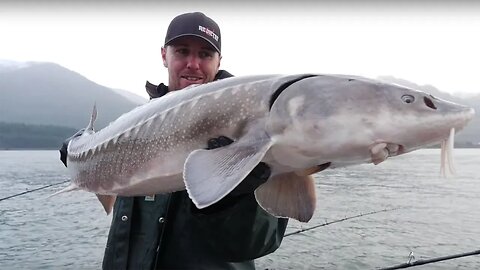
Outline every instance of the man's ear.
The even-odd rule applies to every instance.
[[[167,49],[164,47],[162,47],[161,50],[162,59],[164,67],[167,67],[167,63],[166,58]]]
[[[219,59],[217,67],[217,72],[219,70],[222,57],[222,55],[219,55]]]

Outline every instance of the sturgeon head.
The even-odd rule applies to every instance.
[[[283,165],[295,168],[302,168],[330,162],[332,167],[364,163],[372,163],[377,164],[389,157],[398,155],[440,143],[449,137],[452,129],[456,131],[462,130],[473,117],[474,112],[472,108],[439,99],[426,93],[401,86],[358,77],[338,76],[329,75],[306,78],[293,84],[281,93],[272,108],[268,125],[269,134],[276,143],[271,149],[274,160]]]
[[[274,169],[274,177],[256,190],[257,201],[269,212],[281,216],[293,217],[301,221],[308,221],[313,214],[315,207],[315,197],[312,181],[305,175],[326,169],[364,163],[378,164],[390,157],[399,155],[442,142],[467,125],[474,115],[472,108],[442,100],[423,92],[396,85],[359,77],[327,75],[320,75],[303,78],[289,85],[278,93],[271,109],[266,129],[273,143],[266,155],[266,160]],[[444,152],[442,147],[442,158],[444,161]]]

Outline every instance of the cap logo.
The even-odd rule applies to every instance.
[[[202,32],[203,32],[209,36],[210,36],[218,42],[218,37],[219,39],[218,35],[217,35],[211,30],[203,26],[199,25],[199,26],[198,30]]]

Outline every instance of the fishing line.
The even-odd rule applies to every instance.
[[[66,183],[70,181],[71,180],[66,180],[64,181],[47,185],[40,187],[35,189],[29,190],[19,193],[9,196],[2,198],[0,198],[0,202],[5,200],[9,199],[23,195],[40,190],[50,187]]]
[[[463,253],[446,256],[423,260],[412,261],[414,258],[412,251],[409,257],[409,262],[393,266],[381,268],[378,268],[378,270],[392,270],[408,268],[427,264],[436,263],[441,261],[445,261],[469,256],[480,255],[480,250],[477,250],[469,252]],[[408,207],[400,207],[396,208],[384,209],[370,212],[335,220],[303,229],[298,230],[290,233],[285,234],[284,237],[288,237],[289,236],[307,231],[320,227],[326,226],[332,224],[337,223],[351,219],[358,218],[364,216],[376,214],[376,213],[387,212],[395,210],[407,208]]]
[[[439,262],[442,261],[450,260],[458,258],[476,255],[480,255],[480,250],[475,250],[475,251],[457,254],[429,259],[423,260],[419,260],[411,262],[410,260],[406,263],[401,264],[394,266],[382,268],[379,268],[379,270],[391,270],[408,268],[416,266],[422,265]]]
[[[320,224],[310,227],[285,234],[284,237],[290,236],[296,234],[311,230],[316,228],[325,226],[341,222],[348,220],[365,216],[372,215],[377,213],[393,211],[395,210],[407,208],[408,207],[398,207],[396,208],[392,208],[379,210],[366,213],[363,213],[353,216],[346,217],[344,218],[331,221]]]

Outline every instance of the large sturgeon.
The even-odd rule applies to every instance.
[[[425,93],[400,86],[355,76],[302,74],[293,76],[269,75],[230,78],[173,92],[133,109],[96,133],[93,128],[96,115],[95,109],[86,131],[80,136],[70,141],[68,148],[68,166],[73,182],[64,191],[80,189],[96,193],[108,214],[117,195],[128,196],[166,193],[185,189],[197,207],[204,208],[220,200],[232,190],[262,161],[270,165],[272,173],[268,181],[255,191],[257,201],[267,211],[276,216],[289,217],[306,222],[312,217],[316,202],[314,181],[310,174],[326,169],[364,163],[378,164],[390,157],[442,142],[464,127],[474,114],[472,108],[441,100]],[[235,141],[230,145],[212,150],[204,150],[208,139],[222,135],[227,136]]]

